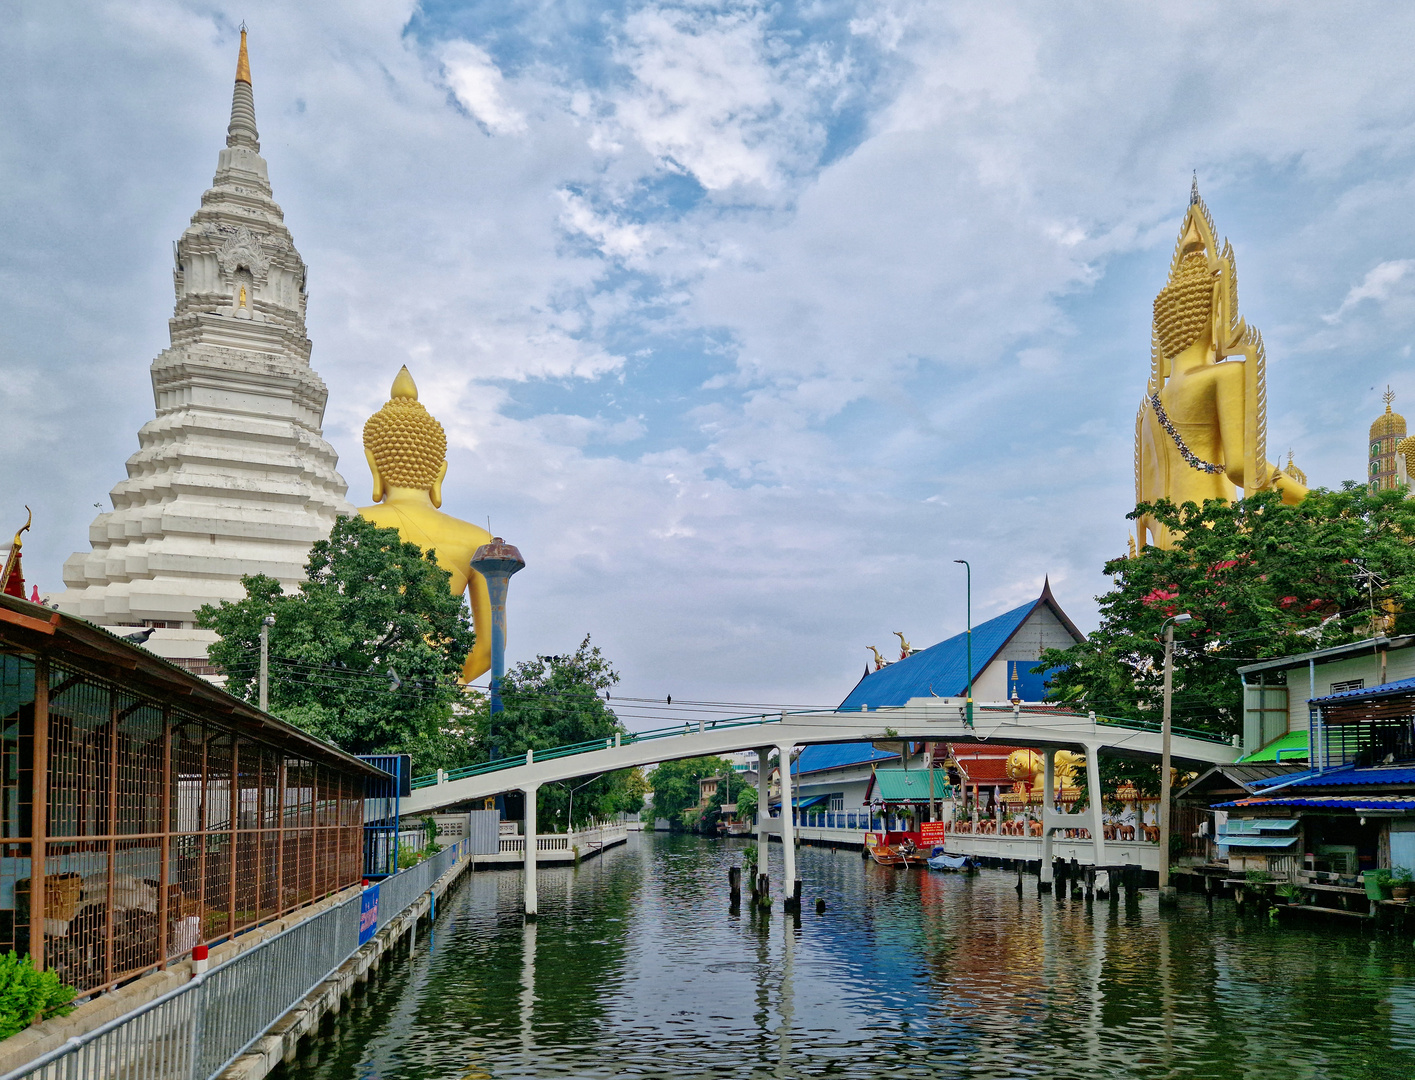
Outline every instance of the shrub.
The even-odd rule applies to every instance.
[[[74,988],[62,984],[53,971],[36,971],[27,955],[21,957],[11,951],[0,956],[0,1039],[7,1038],[27,1027],[35,1021],[68,1014],[75,1008],[71,1003],[76,993]]]

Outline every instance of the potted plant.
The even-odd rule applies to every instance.
[[[1276,888],[1274,900],[1278,904],[1285,905],[1297,903],[1300,899],[1300,890],[1294,883],[1284,882]]]
[[[1392,891],[1391,872],[1383,867],[1364,871],[1363,878],[1367,898],[1371,900],[1391,899]]]
[[[1409,868],[1398,867],[1393,869],[1391,873],[1392,898],[1398,901],[1409,901],[1412,885],[1412,874]]]

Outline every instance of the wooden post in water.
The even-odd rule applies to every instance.
[[[740,905],[741,895],[741,867],[733,865],[728,871],[730,902],[731,906],[736,907]]]
[[[757,878],[756,895],[756,902],[758,907],[762,909],[769,909],[771,905],[771,900],[769,882],[769,875],[765,873],[760,873]]]

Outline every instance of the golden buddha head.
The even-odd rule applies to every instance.
[[[447,469],[446,454],[447,442],[444,430],[419,401],[416,384],[404,365],[393,382],[389,401],[366,421],[363,432],[365,452],[373,477],[373,500],[381,503],[388,488],[410,488],[428,492],[435,507],[441,505],[441,484]]]
[[[1183,254],[1165,286],[1155,298],[1153,306],[1155,332],[1164,358],[1172,358],[1197,342],[1212,323],[1214,300],[1214,275],[1205,252],[1199,247]]]

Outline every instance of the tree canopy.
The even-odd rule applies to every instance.
[[[1284,506],[1275,493],[1260,493],[1237,502],[1209,501],[1203,505],[1141,504],[1130,517],[1145,513],[1182,535],[1169,551],[1148,545],[1134,557],[1113,559],[1104,565],[1114,587],[1099,597],[1101,624],[1082,644],[1043,653],[1040,667],[1052,670],[1048,683],[1049,698],[1071,701],[1104,715],[1158,718],[1162,705],[1163,622],[1172,615],[1189,612],[1195,620],[1175,628],[1173,711],[1175,725],[1230,736],[1242,730],[1242,692],[1236,668],[1257,660],[1324,648],[1371,636],[1374,629],[1396,633],[1415,627],[1415,505],[1402,490],[1373,492],[1349,483],[1340,491],[1315,490],[1298,506]]]
[[[276,579],[263,575],[243,576],[244,600],[202,607],[196,625],[216,630],[221,638],[209,648],[209,658],[226,675],[228,691],[253,702],[257,696],[260,627],[267,614],[275,617],[269,632],[269,708],[274,714],[353,753],[409,752],[419,764],[445,765],[465,749],[471,733],[460,729],[453,709],[465,699],[456,679],[475,638],[464,601],[450,592],[449,575],[437,566],[434,553],[402,541],[398,533],[356,516],[337,520],[330,537],[311,546],[306,580],[295,593],[286,595]]]
[[[649,778],[653,792],[653,813],[656,818],[666,818],[673,827],[698,828],[705,817],[715,822],[721,804],[736,802],[748,785],[743,775],[735,770],[731,761],[716,755],[663,762],[654,768]],[[725,789],[721,784],[707,814],[699,814],[699,780],[713,776],[726,778]]]
[[[613,737],[628,731],[600,695],[620,680],[616,671],[587,634],[572,655],[540,656],[516,665],[502,680],[503,711],[494,717],[483,709],[476,718],[477,736],[482,758],[520,756],[530,749],[537,750]],[[572,788],[575,825],[621,812],[634,813],[641,809],[648,786],[639,770],[624,770],[590,779],[580,778],[540,787],[537,813],[546,825],[565,826]]]

